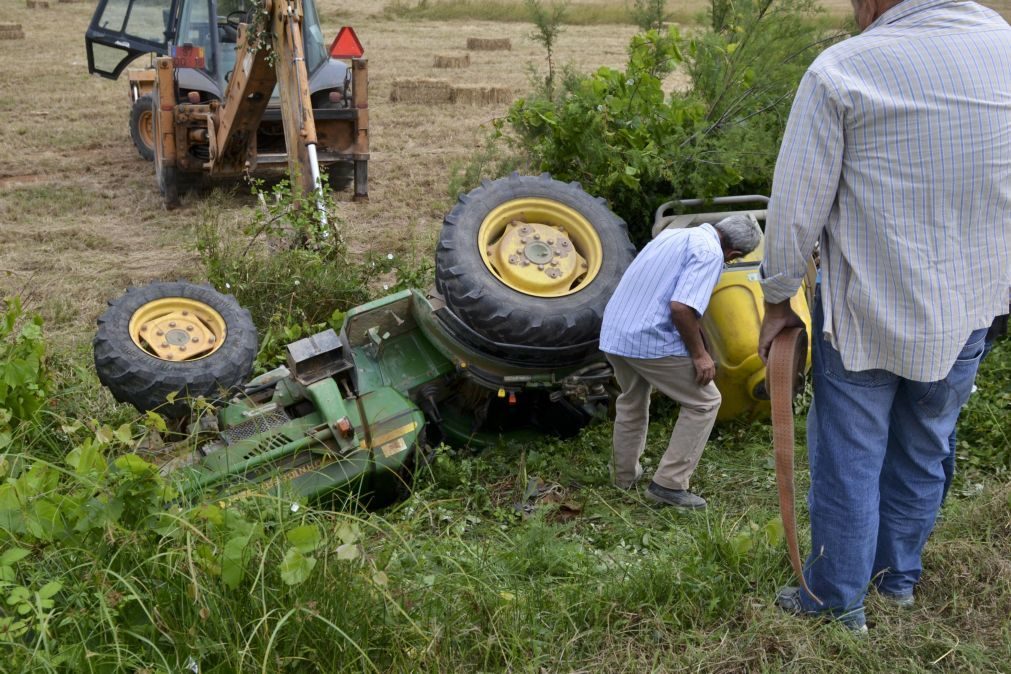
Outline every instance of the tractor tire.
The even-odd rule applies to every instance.
[[[531,176],[515,175],[487,182],[465,195],[445,218],[436,251],[436,285],[451,312],[479,336],[497,344],[574,349],[589,355],[596,351],[604,308],[635,253],[624,222],[609,210],[604,200],[587,194],[578,183],[563,183],[546,174]]]
[[[354,162],[346,161],[339,161],[329,166],[327,170],[327,179],[330,189],[336,192],[347,190],[353,185],[354,179]]]
[[[131,109],[130,122],[130,132],[132,140],[140,156],[147,161],[154,161],[153,101],[151,95],[145,95],[138,98]]]
[[[210,286],[177,281],[153,283],[145,286],[128,288],[125,294],[109,302],[109,307],[98,320],[98,330],[93,342],[95,365],[98,377],[118,401],[131,404],[141,412],[155,410],[168,418],[182,418],[190,412],[186,398],[203,397],[210,400],[225,396],[248,379],[258,347],[257,334],[250,315],[232,296],[219,293]],[[154,334],[159,342],[147,341]]]

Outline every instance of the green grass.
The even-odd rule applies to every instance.
[[[17,569],[17,582],[35,590],[54,579],[63,583],[51,610],[41,612],[48,628],[0,646],[5,671],[179,671],[192,659],[204,672],[487,671],[912,671],[931,669],[1001,671],[1011,655],[1011,484],[971,467],[928,544],[917,609],[905,612],[869,597],[870,638],[858,641],[834,625],[782,616],[771,604],[776,589],[791,579],[780,536],[768,426],[757,422],[718,427],[697,472],[694,486],[711,500],[708,512],[688,515],[652,508],[638,496],[608,487],[609,425],[593,426],[575,439],[496,447],[480,455],[444,450],[419,477],[413,496],[382,512],[317,510],[259,496],[236,506],[236,512],[263,524],[264,536],[252,552],[239,589],[226,587],[207,552],[223,547],[226,536],[198,514],[171,537],[157,538],[139,528],[114,523],[83,540],[63,546],[37,546]],[[22,449],[59,464],[67,449],[91,431],[67,429],[61,410],[120,421],[131,416],[123,407],[80,407],[84,400],[106,400],[87,371],[62,360],[57,370],[56,410],[46,415]],[[304,524],[316,524],[324,538],[306,582],[290,587],[278,574],[287,545],[284,532]],[[670,431],[672,408],[656,403],[647,456],[655,461]],[[980,396],[986,396],[1011,354],[1005,340],[980,372]],[[351,530],[357,556],[346,560],[337,550]],[[804,493],[804,452],[798,454],[799,493]]]

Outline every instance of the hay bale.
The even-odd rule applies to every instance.
[[[446,104],[452,103],[453,89],[450,83],[442,80],[424,79],[398,79],[393,82],[390,99],[393,102],[401,103]]]
[[[7,40],[24,39],[25,36],[21,24],[11,23],[0,23],[0,40]]]
[[[483,50],[487,51],[504,50],[511,50],[511,40],[508,38],[467,38],[467,50]]]
[[[50,7],[48,0],[26,0],[26,5],[28,9],[46,9]]]
[[[460,68],[469,67],[470,63],[470,55],[465,53],[461,55],[445,54],[435,54],[433,66],[436,68]]]
[[[452,102],[456,104],[477,106],[506,104],[511,103],[513,97],[510,89],[503,87],[462,86],[453,88]]]

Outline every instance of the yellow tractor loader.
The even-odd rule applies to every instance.
[[[131,62],[143,54],[152,53],[152,68],[127,70],[132,101],[131,134],[142,156],[153,159],[158,186],[169,209],[178,205],[180,186],[187,178],[243,176],[261,170],[288,168],[300,190],[307,193],[325,184],[341,189],[353,182],[355,200],[367,199],[368,129],[367,62],[353,29],[343,27],[329,48],[325,47],[314,0],[100,0],[85,37],[90,72],[115,80]]]

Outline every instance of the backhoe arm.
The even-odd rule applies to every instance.
[[[275,85],[279,84],[281,108],[289,166],[295,188],[308,195],[319,184],[319,170],[316,155],[317,136],[309,90],[302,35],[303,10],[301,0],[263,0],[266,18],[255,25],[254,30],[269,31],[271,50],[256,47],[258,42],[249,40],[247,25],[240,26],[235,68],[229,80],[222,104],[214,116],[214,123],[210,125],[211,173],[230,174],[254,169],[256,162],[256,132]]]

